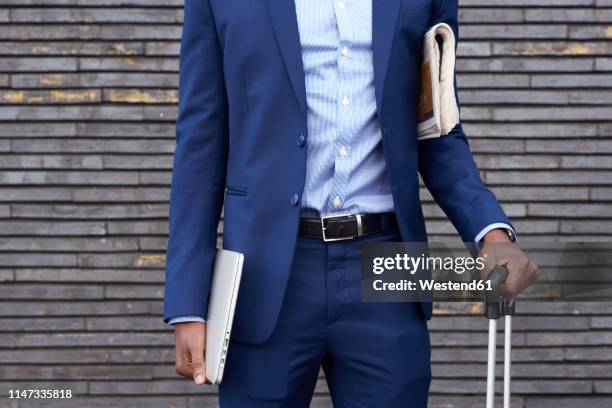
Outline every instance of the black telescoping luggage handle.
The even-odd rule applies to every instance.
[[[484,296],[485,308],[485,315],[487,319],[498,319],[503,315],[514,315],[515,311],[515,304],[514,299],[507,299],[503,297],[500,288],[506,278],[508,273],[506,269],[500,266],[496,266],[489,274],[487,280],[491,282],[491,290],[485,290]]]

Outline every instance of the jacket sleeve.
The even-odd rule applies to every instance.
[[[472,156],[464,131],[460,122],[449,134],[441,137],[419,141],[419,171],[427,187],[436,201],[447,215],[460,234],[464,242],[473,242],[480,233],[492,224],[501,223],[511,226],[510,222],[501,207],[493,193],[484,185]],[[459,37],[458,26],[458,0],[436,0],[431,25],[446,23],[451,26],[458,42]],[[455,79],[455,91],[457,88]]]
[[[185,14],[180,54],[179,110],[176,128],[176,147],[174,158],[169,216],[169,237],[167,249],[164,313],[165,322],[177,316],[196,316],[206,319],[212,271],[216,250],[217,228],[223,204],[228,138],[228,111],[222,64],[222,53],[208,0],[185,0]]]

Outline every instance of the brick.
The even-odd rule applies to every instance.
[[[156,218],[167,217],[168,213],[168,204],[127,204],[119,205],[115,204],[99,205],[93,204],[67,205],[21,204],[12,206],[12,218],[42,218],[65,219],[123,219],[127,218],[138,219]]]
[[[527,333],[526,338],[527,344],[531,346],[556,346],[560,345],[569,346],[605,346],[612,345],[612,332],[598,331],[596,332],[583,332],[561,333]]]
[[[594,200],[608,200],[612,199],[612,188],[608,188],[602,187],[604,188],[592,188],[591,191],[591,198]]]
[[[126,221],[116,222],[115,220],[107,223],[109,234],[117,235],[152,235],[168,234],[168,229],[167,222],[145,221],[132,222]]]
[[[82,153],[100,152],[125,153],[172,153],[174,150],[175,141],[167,140],[146,140],[142,139],[130,140],[102,139],[72,140],[66,139],[30,139],[26,140],[17,140],[13,142],[13,151],[19,152]]]
[[[462,28],[462,36],[463,40],[476,39],[533,39],[537,38],[554,39],[565,39],[568,35],[568,27],[564,25],[534,25],[530,24],[516,25],[501,25],[484,24],[482,25],[464,25]],[[583,38],[574,34],[573,38]]]
[[[545,171],[515,172],[492,172],[490,171],[486,173],[486,179],[488,183],[499,184],[534,185],[549,185],[553,184],[564,185],[576,185],[580,186],[610,184],[611,179],[609,174],[584,171],[557,171],[553,172]]]
[[[29,254],[25,255],[21,254],[8,254],[0,253],[0,265],[6,266],[27,267],[39,266],[54,267],[65,267],[76,266],[77,262],[76,256],[71,254]]]
[[[35,300],[43,298],[50,300],[75,300],[102,299],[103,295],[103,288],[95,286],[69,285],[55,285],[47,287],[43,287],[36,285],[17,284],[13,285],[3,285],[0,289],[0,297],[7,300]]]
[[[140,172],[139,175],[141,185],[164,185],[169,186],[171,182],[171,173],[167,171],[166,172],[154,171],[149,171],[147,172]]]
[[[577,75],[557,74],[532,74],[531,79],[532,86],[539,88],[587,88],[608,88],[612,86],[612,79],[610,75],[604,74]]]
[[[44,349],[19,349],[6,351],[0,349],[0,361],[4,364],[38,364],[42,361],[48,364],[136,364],[159,363],[173,363],[175,359],[174,351],[171,347],[161,348],[144,348],[140,346],[135,348],[127,347],[118,348],[62,349],[54,349],[52,353]]]
[[[12,155],[0,156],[0,167],[10,168],[31,169],[35,170],[40,169],[58,169],[60,170],[67,169],[99,170],[103,168],[103,158],[99,156],[89,155],[36,155],[28,154],[20,155],[13,153]],[[29,145],[26,149],[30,148]]]
[[[65,137],[76,136],[76,125],[69,123],[4,123],[0,122],[0,134],[4,137],[13,137],[17,138],[24,137]]]
[[[115,123],[85,122],[77,124],[77,130],[76,134],[80,137],[95,137],[120,138],[124,137],[137,138],[162,138],[175,139],[175,124],[171,123]]]
[[[588,401],[589,407],[596,408],[607,408],[610,402],[608,397],[590,397],[587,399],[583,398],[569,397],[560,398],[556,397],[537,397],[535,396],[526,398],[526,408],[574,408]]]
[[[26,381],[29,380],[69,380],[73,378],[78,378],[82,380],[149,380],[153,377],[147,373],[153,371],[153,367],[149,366],[87,366],[79,365],[55,367],[51,366],[4,366],[0,367],[0,376],[14,380]]]
[[[128,88],[139,87],[152,87],[153,83],[155,88],[164,87],[172,87],[174,88],[178,86],[178,75],[150,73],[68,73],[66,74],[45,74],[41,75],[25,74],[16,74],[11,77],[12,86],[17,89],[24,88],[61,88],[66,87],[81,88],[104,87],[124,87]]]
[[[101,335],[96,333],[32,334],[24,334],[20,336],[18,343],[20,347],[56,347],[60,346],[67,347],[118,346],[169,346],[174,345],[174,334],[148,333],[131,333],[113,332],[105,335]]]
[[[174,380],[170,381],[150,381],[144,382],[126,381],[120,382],[116,381],[98,382],[90,384],[90,393],[94,395],[99,394],[121,395],[140,394],[145,393],[153,387],[159,394],[199,394],[216,392],[216,386],[208,386],[204,387],[196,385],[193,381],[179,380]]]
[[[493,44],[493,55],[514,56],[512,55],[523,56],[578,56],[601,55],[607,55],[610,51],[610,46],[607,42],[601,41],[551,41],[540,40],[536,41],[511,41],[497,42]]]
[[[86,402],[88,408],[104,408],[110,406],[117,408],[165,408],[169,407],[182,408],[188,408],[187,399],[176,395],[169,397],[158,396],[152,397],[132,397],[128,398],[112,396],[102,396],[97,398],[87,397]],[[82,408],[84,399],[78,398],[67,400],[45,400],[45,408]],[[27,408],[38,408],[38,403],[33,400],[20,401],[20,407]],[[196,405],[206,408],[219,406],[212,403],[208,405]]]
[[[117,253],[115,254],[80,254],[78,258],[78,266],[90,268],[165,268],[165,255],[161,254],[125,254]]]
[[[603,132],[595,125],[571,123],[555,124],[528,123],[530,124],[514,123],[507,124],[499,123],[469,123],[465,125],[465,132],[470,138],[479,137],[510,139],[518,139],[535,137],[540,138],[573,138],[582,136],[587,137],[595,137]]]
[[[160,270],[116,269],[71,269],[67,268],[61,269],[52,269],[38,268],[34,269],[18,268],[15,272],[15,281],[40,282],[106,282],[129,283],[164,283],[164,271]]]
[[[105,42],[85,41],[81,42],[77,41],[56,41],[22,42],[4,41],[0,43],[0,55],[39,55],[43,56],[50,55],[75,56],[81,55],[88,56],[99,56],[110,55],[114,56],[133,55],[140,55],[144,53],[145,45],[140,42],[132,42],[128,41],[124,42]]]
[[[510,22],[519,23],[524,21],[524,14],[523,10],[517,8],[511,9],[487,8],[465,8],[459,10],[459,18],[460,24],[475,23],[479,23],[485,21],[495,21],[501,23],[512,23]]]
[[[609,25],[602,25],[590,24],[588,25],[582,25],[570,26],[568,32],[568,38],[573,39],[596,40],[609,38]]]
[[[612,12],[609,10],[602,10],[588,9],[533,9],[525,10],[525,20],[531,22],[567,22],[582,23],[607,22],[612,19]]]
[[[9,187],[0,187],[0,202],[6,202],[10,203],[21,202],[28,202],[40,200],[43,201],[66,201],[71,199],[72,195],[70,189],[60,188],[23,188],[17,189]]]
[[[1,303],[0,316],[12,317],[19,316],[59,316],[92,315],[96,316],[103,315],[111,315],[115,316],[148,314],[151,310],[151,303],[144,301],[127,301],[123,300],[119,302],[109,301],[84,301],[62,302],[53,302],[39,301],[35,303],[30,302],[26,303],[22,302],[8,302],[4,301]]]
[[[122,106],[100,105],[90,106],[84,105],[82,106],[55,106],[51,107],[43,106],[9,106],[0,113],[0,119],[13,120],[19,119],[24,120],[73,120],[76,118],[85,117],[91,120],[105,120],[112,116],[115,120],[138,121],[144,119],[144,112],[142,108],[135,106]]]
[[[602,362],[612,362],[612,348],[608,346],[604,347],[567,347],[565,351],[565,359],[568,361],[590,361],[599,363]]]
[[[170,193],[170,189],[166,187],[161,188],[155,187],[137,187],[123,188],[119,185],[106,188],[90,188],[78,189],[74,191],[74,200],[78,202],[123,202],[142,201],[151,203],[158,202],[166,203],[169,199]]]
[[[138,71],[167,72],[178,72],[178,59],[174,58],[170,58],[150,57],[142,58],[135,56],[129,56],[120,58],[107,57],[85,58],[79,58],[79,64],[80,68],[86,71]]]
[[[136,23],[173,23],[177,22],[175,10],[169,9],[139,9],[122,8],[120,13],[113,9],[85,8],[65,8],[39,9],[29,8],[27,9],[14,9],[11,13],[11,21],[23,23],[123,23],[131,22]]]
[[[99,103],[101,100],[101,94],[99,90],[77,90],[33,91],[10,91],[0,91],[0,104],[26,104],[30,105],[35,104],[72,104],[79,103],[83,104],[90,103]]]
[[[147,42],[145,45],[145,54],[153,56],[179,56],[180,48],[180,42],[176,41],[161,41],[159,42]]]
[[[138,249],[138,244],[136,240],[132,238],[87,238],[83,237],[77,238],[29,238],[16,238],[6,239],[0,238],[0,250],[20,252],[25,251],[32,252],[36,251],[47,252],[74,251],[89,251],[108,252],[133,251]]]
[[[21,221],[17,222],[13,221],[0,221],[0,236],[11,236],[48,235],[52,236],[59,235],[103,235],[107,232],[104,223],[100,222],[53,222]]]
[[[15,185],[72,185],[132,185],[138,183],[138,174],[133,172],[95,171],[80,172],[58,171],[5,171],[0,174],[0,184]]]
[[[525,88],[529,86],[530,79],[529,75],[515,74],[464,74],[457,74],[457,81],[459,88],[520,88]]]
[[[523,104],[546,105],[551,104],[568,103],[570,96],[568,93],[557,91],[512,90],[499,90],[495,91],[477,90],[463,90],[461,93],[461,100],[462,106],[470,105],[493,104]]]
[[[8,58],[0,57],[0,71],[10,71],[17,72],[26,71],[30,72],[35,71],[49,72],[56,71],[77,71],[77,60],[74,58],[46,58],[42,57],[38,58],[30,58],[14,57]]]
[[[594,60],[590,58],[570,59],[559,60],[558,58],[536,58],[532,57],[526,58],[516,57],[512,58],[464,58],[457,61],[457,72],[506,72],[510,71],[527,72],[544,72],[548,71],[567,72],[591,72],[595,64]]]
[[[49,331],[53,332],[58,331],[64,332],[73,331],[81,331],[85,329],[85,320],[81,318],[30,318],[26,319],[20,318],[0,318],[0,331],[7,332],[20,332],[43,331]]]
[[[86,319],[86,329],[90,331],[98,332],[103,331],[168,331],[168,326],[158,317],[124,317],[120,319],[112,317],[92,317]]]
[[[612,218],[612,207],[605,204],[581,204],[579,207],[574,204],[528,204],[528,214],[537,217],[582,218]]]
[[[612,317],[607,317],[601,316],[603,317],[591,317],[591,327],[595,329],[612,329]]]
[[[0,282],[9,282],[14,280],[14,271],[11,269],[0,269]]]
[[[490,155],[476,156],[475,159],[478,166],[481,170],[491,169],[495,170],[504,169],[550,169],[559,168],[559,159],[555,157],[532,155],[512,155],[508,154],[503,150],[499,148],[498,152],[504,152],[503,155]]]
[[[532,380],[526,381],[516,380],[512,381],[513,392],[517,394],[589,394],[591,390],[591,385],[590,381],[551,381],[547,379],[546,380],[536,381]],[[442,380],[434,379],[431,384],[430,392],[446,394],[472,394],[477,393],[481,394],[485,392],[486,384],[483,380]],[[496,384],[496,392],[501,393],[503,385],[499,380]]]
[[[526,150],[529,152],[535,152],[539,153],[548,152],[571,152],[572,154],[587,153],[595,154],[612,153],[612,140],[582,140],[579,139],[575,140],[526,140]]]
[[[107,285],[105,289],[105,297],[109,299],[163,299],[164,291],[163,286],[155,285]]]
[[[608,169],[612,168],[612,158],[609,156],[594,156],[570,156],[561,158],[561,167],[569,169]]]
[[[494,116],[496,120],[505,121],[543,121],[548,120],[565,121],[588,120],[606,120],[610,113],[609,108],[583,108],[573,107],[571,108],[534,108],[527,110],[516,108],[499,108],[494,110]]]
[[[612,222],[606,220],[592,221],[580,220],[582,221],[566,221],[561,221],[561,232],[568,234],[599,234],[608,235],[612,228]]]
[[[139,239],[139,245],[142,251],[165,251],[167,248],[167,237],[143,237]]]
[[[143,25],[133,24],[129,25],[123,24],[101,25],[82,25],[46,24],[44,25],[13,25],[7,30],[0,31],[0,40],[8,39],[13,40],[42,40],[46,39],[53,40],[121,40],[127,38],[138,40],[150,40],[173,39],[175,40],[180,38],[181,28],[174,25]]]

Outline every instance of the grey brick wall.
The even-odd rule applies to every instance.
[[[215,407],[215,388],[197,388],[173,373],[172,331],[160,322],[169,189],[177,96],[177,60],[182,18],[182,0],[0,0],[0,407]],[[462,41],[458,69],[464,124],[483,175],[514,220],[522,239],[611,240],[612,228],[612,0],[461,0]],[[523,301],[515,324],[514,407],[612,407],[612,306],[588,303],[537,304]],[[476,304],[440,304],[432,321],[433,371],[432,407],[467,407],[483,405],[486,324]],[[70,401],[16,401],[5,398],[10,388],[70,388],[77,397]],[[456,239],[455,233],[428,193],[423,193],[431,238]],[[319,381],[313,406],[329,407],[324,380]]]

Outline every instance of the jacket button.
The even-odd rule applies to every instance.
[[[306,141],[306,137],[302,134],[300,134],[297,139],[297,144],[299,147],[303,147],[305,145]]]
[[[291,198],[290,202],[292,206],[297,206],[297,205],[299,202],[300,197],[299,194],[295,193]]]

